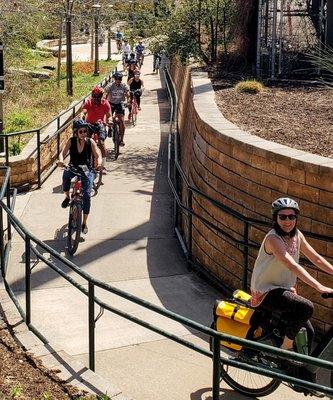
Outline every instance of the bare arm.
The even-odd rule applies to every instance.
[[[88,111],[86,110],[88,109],[83,109],[82,112],[81,117],[84,121],[86,119],[86,115]]]
[[[312,287],[321,293],[333,293],[333,289],[326,287],[319,282],[314,278],[299,264],[295,261],[287,251],[283,242],[276,237],[272,236],[268,236],[266,240],[265,247],[267,252],[271,253],[291,271],[297,275],[303,282]]]
[[[69,151],[71,143],[71,140],[69,139],[64,147],[62,152],[60,152],[59,157],[59,159],[58,166],[62,167],[64,164],[64,159],[67,155]]]
[[[94,155],[95,163],[94,167],[96,168],[100,168],[102,164],[102,157],[100,149],[98,148],[96,143],[94,140],[90,139],[90,141],[92,149],[93,155]]]
[[[312,263],[322,270],[332,275],[333,275],[333,266],[323,257],[317,253],[314,249],[307,241],[302,233],[300,235],[301,240],[301,244],[300,249],[303,255],[309,259]]]

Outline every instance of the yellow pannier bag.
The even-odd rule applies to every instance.
[[[238,289],[234,291],[232,295],[233,298],[244,302],[245,303],[250,304],[252,296],[246,292],[242,290]]]
[[[216,322],[216,330],[223,333],[241,338],[247,338],[251,327],[251,318],[255,311],[255,310],[242,305],[241,305],[226,301],[221,301],[217,303],[215,310]],[[221,345],[238,351],[242,349],[241,345],[236,344],[224,341],[221,341]]]

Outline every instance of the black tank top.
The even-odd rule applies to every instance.
[[[135,79],[131,82],[130,86],[130,90],[133,91],[139,89],[141,89],[142,85],[142,83],[141,79],[138,81],[135,80]]]
[[[78,137],[74,136],[70,138],[71,143],[69,151],[70,153],[70,162],[74,167],[78,167],[80,165],[87,165],[89,169],[92,169],[92,151],[90,139],[85,139],[85,144],[81,153],[78,152]]]

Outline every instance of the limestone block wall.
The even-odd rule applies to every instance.
[[[174,62],[171,66],[171,73],[178,93],[179,105],[178,115],[180,132],[181,164],[190,182],[212,198],[251,218],[270,221],[270,204],[277,197],[288,195],[299,201],[302,213],[298,223],[301,230],[333,237],[333,159],[318,156],[262,139],[241,130],[235,125],[225,119],[215,104],[213,87],[206,73],[181,66]],[[241,287],[244,260],[242,246],[238,246],[225,236],[209,228],[196,218],[192,218],[193,256],[206,268],[226,284],[234,288]],[[198,196],[193,196],[193,206],[196,213],[215,223],[236,239],[243,240],[244,223]],[[315,302],[315,325],[321,330],[327,329],[333,321],[332,301],[322,300],[319,294],[312,289],[300,283],[298,292]],[[317,251],[333,262],[333,243],[329,241],[308,239]],[[269,228],[254,223],[249,230],[249,238],[254,243],[260,243]],[[308,271],[323,283],[333,288],[333,277],[320,271],[315,266],[307,266]],[[250,263],[248,277],[249,283],[257,250],[253,249],[250,253]],[[188,241],[189,228],[184,218],[183,225],[185,236]],[[183,189],[183,200],[187,198],[186,189]]]

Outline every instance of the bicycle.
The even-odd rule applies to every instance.
[[[137,122],[138,109],[138,105],[137,100],[135,94],[137,93],[141,93],[141,89],[138,89],[131,91],[132,96],[130,108],[131,109],[130,114],[130,122],[131,122],[133,126],[135,126]]]
[[[67,244],[67,248],[70,255],[74,255],[77,250],[80,239],[82,226],[82,209],[83,205],[82,194],[82,185],[81,180],[82,176],[86,173],[87,165],[81,165],[77,168],[73,167],[71,164],[64,168],[75,174],[76,178],[73,184],[70,198],[69,211],[68,227]]]
[[[139,68],[141,68],[143,64],[144,58],[144,54],[142,53],[137,53],[136,57]]]
[[[283,372],[300,379],[309,380],[316,384],[319,367],[307,366],[303,363],[288,361],[281,359],[274,355],[265,353],[261,351],[242,347],[241,351],[223,348],[223,356],[229,359],[236,360],[248,365],[259,366],[266,369],[273,369],[279,372]],[[244,395],[252,397],[264,397],[274,392],[281,385],[282,381],[276,378],[268,377],[234,367],[223,364],[223,360],[221,360],[221,370],[220,381],[224,380],[228,385],[236,391]],[[280,347],[283,340],[285,325],[278,313],[273,313],[263,310],[256,310],[256,320],[261,322],[257,325],[261,330],[260,336],[256,338],[247,337],[251,340],[276,347]],[[309,355],[313,357],[325,360],[332,361],[333,347],[333,325]],[[319,393],[292,383],[283,383],[296,392],[319,397],[324,397]],[[232,299],[235,303],[249,307],[249,303],[241,300]],[[333,382],[333,371],[331,371],[330,378],[330,382],[327,386],[332,386]],[[322,298],[332,298],[333,294],[322,294]],[[214,329],[216,329],[215,319],[211,326]],[[212,341],[210,345],[212,349]]]
[[[157,72],[155,73],[158,74],[160,68],[161,62],[161,55],[160,53],[156,53],[155,55],[154,53],[154,59],[153,72]]]
[[[116,114],[117,115],[113,116],[112,122],[109,126],[108,131],[108,137],[112,138],[114,146],[114,160],[116,161],[119,155],[120,135],[120,127],[119,116]]]

